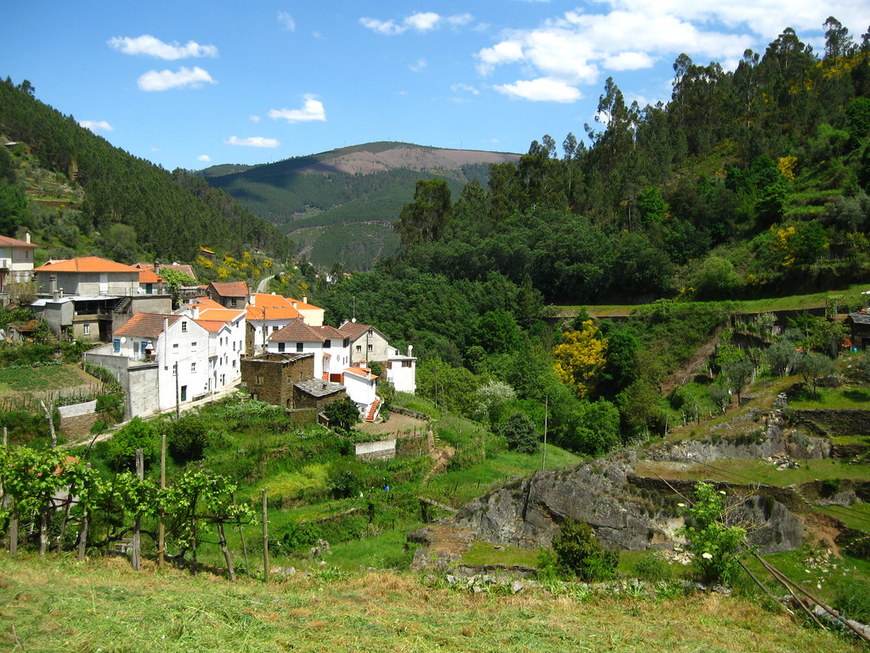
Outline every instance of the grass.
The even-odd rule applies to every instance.
[[[463,554],[462,559],[463,564],[474,565],[499,564],[510,566],[518,565],[527,567],[536,568],[538,563],[539,549],[524,548],[512,545],[499,545],[478,541],[473,544],[470,549]]]
[[[857,502],[851,506],[846,507],[835,505],[816,507],[819,511],[837,518],[849,527],[860,531],[870,532],[870,503],[862,502]]]
[[[786,469],[780,472],[771,464],[761,460],[720,459],[712,463],[687,464],[683,463],[673,464],[645,461],[638,464],[635,471],[640,475],[653,476],[657,474],[669,479],[678,480],[688,480],[699,479],[742,484],[759,483],[782,487],[817,480],[850,479],[865,480],[870,478],[870,464],[849,464],[833,459],[811,460],[801,461],[799,469]]]
[[[817,388],[817,396],[813,399],[808,391],[790,401],[790,407],[797,409],[826,409],[830,410],[853,409],[870,409],[870,388],[839,387],[841,388]]]
[[[137,573],[122,559],[88,561],[82,564],[21,556],[15,561],[0,553],[0,601],[4,624],[0,631],[0,649],[53,652],[88,651],[183,653],[191,650],[240,653],[270,651],[420,651],[505,652],[606,650],[616,652],[647,650],[650,645],[677,653],[703,650],[714,653],[747,651],[833,653],[860,650],[844,637],[799,626],[780,613],[770,613],[744,598],[699,593],[684,597],[656,601],[637,598],[618,600],[599,595],[582,601],[568,596],[554,596],[533,588],[511,596],[472,593],[424,585],[414,575],[370,572],[298,574],[267,586],[247,578],[233,584],[208,574],[190,575],[175,570],[158,571],[149,566]]]
[[[0,397],[21,393],[27,393],[37,391],[54,391],[88,384],[95,385],[99,382],[75,365],[62,364],[32,367],[0,368]]]

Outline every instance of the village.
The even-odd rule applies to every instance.
[[[347,397],[358,407],[360,419],[371,422],[379,420],[382,401],[378,394],[379,381],[400,392],[415,393],[416,360],[410,346],[405,354],[395,349],[375,326],[349,320],[336,327],[324,323],[324,309],[301,299],[253,291],[244,280],[181,287],[175,301],[160,271],[174,268],[195,279],[191,265],[143,263],[127,265],[95,256],[50,261],[36,268],[33,264],[35,245],[27,234],[24,240],[0,236],[0,293],[13,284],[34,280],[37,299],[30,305],[36,316],[44,321],[58,339],[92,342],[95,346],[84,353],[83,362],[106,369],[117,379],[126,397],[125,419],[148,417],[185,408],[245,387],[252,397],[296,413],[301,423],[328,422],[322,410],[331,402]]]

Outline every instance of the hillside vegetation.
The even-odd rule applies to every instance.
[[[126,262],[145,259],[192,260],[201,245],[237,253],[249,248],[261,248],[283,257],[292,253],[292,244],[270,223],[256,217],[226,194],[207,185],[201,178],[178,170],[172,173],[110,145],[106,140],[79,126],[72,116],[66,116],[37,100],[29,81],[16,85],[9,79],[0,82],[0,136],[19,144],[0,154],[0,233],[12,236],[26,228],[74,254],[80,245]],[[38,200],[34,209],[28,205],[27,196]]]
[[[445,180],[457,194],[465,183],[474,180],[486,183],[490,163],[516,161],[518,155],[474,151],[446,150],[403,143],[379,142],[339,149],[311,156],[299,157],[260,166],[213,166],[199,173],[211,184],[235,197],[257,215],[274,222],[300,244],[301,250],[315,264],[328,267],[338,260],[348,269],[362,270],[371,268],[376,259],[393,255],[398,248],[398,239],[391,229],[404,204],[412,199],[414,183],[420,178]]]

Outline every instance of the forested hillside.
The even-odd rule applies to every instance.
[[[10,210],[4,210],[3,234],[13,235],[18,227],[39,228],[50,227],[54,233],[64,232],[67,241],[77,241],[79,236],[107,235],[112,228],[129,247],[106,253],[122,259],[146,256],[173,259],[192,260],[201,245],[237,253],[247,248],[258,247],[284,257],[292,253],[292,244],[271,223],[258,218],[223,192],[210,187],[199,177],[178,170],[172,173],[112,146],[102,138],[79,126],[73,117],[65,116],[34,98],[34,88],[27,81],[17,85],[8,79],[0,83],[0,135],[21,145],[21,152],[31,156],[22,166],[8,160],[5,165],[8,188],[0,192]],[[62,186],[83,189],[84,197],[80,204],[58,203],[51,215],[32,215],[16,187],[34,166],[57,175]]]
[[[454,193],[460,192],[465,183],[474,180],[487,183],[490,163],[515,161],[518,155],[476,151],[448,150],[394,142],[380,142],[354,146],[259,166],[213,166],[200,172],[210,184],[231,194],[257,215],[276,223],[298,243],[305,254],[313,263],[327,267],[339,260],[346,269],[369,269],[377,258],[394,255],[398,247],[398,237],[390,227],[404,204],[412,199],[415,182],[420,178],[445,180]]]
[[[746,352],[726,327],[733,308],[726,300],[844,288],[870,276],[870,166],[870,34],[857,45],[834,19],[829,19],[825,54],[819,58],[788,28],[761,55],[749,51],[733,73],[717,64],[696,65],[683,55],[676,60],[673,98],[666,106],[627,105],[614,80],[608,80],[599,104],[600,126],[588,127],[589,147],[569,133],[559,155],[555,140],[547,135],[517,162],[493,165],[487,186],[471,181],[456,198],[443,179],[421,179],[395,226],[402,244],[398,256],[380,261],[374,271],[340,279],[315,297],[332,321],[355,318],[378,325],[395,344],[412,343],[420,358],[418,390],[452,410],[494,422],[517,409],[539,426],[549,405],[550,428],[559,444],[575,451],[600,452],[638,434],[666,428],[686,405],[712,411],[732,391],[725,371],[757,370],[765,364],[760,350]],[[583,314],[554,328],[543,321],[550,303],[586,304],[618,300],[655,302],[622,322],[596,324]],[[793,352],[797,346],[827,351],[844,335],[822,318],[782,340],[781,349]],[[674,387],[668,379],[683,366],[708,370],[697,398],[681,401],[682,388],[666,403],[662,397]],[[497,404],[508,411],[486,417],[487,407]]]

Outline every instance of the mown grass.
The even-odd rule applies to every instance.
[[[808,391],[790,401],[790,407],[797,409],[826,409],[830,410],[851,409],[870,409],[870,388],[839,387],[841,388],[818,388],[815,398]]]
[[[779,471],[770,463],[761,460],[719,459],[712,463],[679,464],[644,461],[637,465],[636,472],[641,475],[660,475],[665,478],[676,480],[703,480],[720,481],[738,484],[748,484],[759,483],[782,487],[817,480],[849,479],[864,480],[870,478],[870,464],[851,464],[835,459],[809,460],[800,461],[800,468]]]
[[[529,588],[517,595],[479,594],[425,585],[411,574],[324,571],[290,576],[267,586],[247,578],[232,584],[214,576],[169,570],[158,572],[149,565],[135,573],[123,559],[99,560],[81,564],[22,556],[12,561],[4,553],[0,557],[0,602],[4,622],[0,632],[0,646],[5,650],[53,652],[86,651],[182,653],[201,651],[242,653],[272,651],[420,651],[505,652],[606,650],[616,652],[647,650],[726,652],[748,651],[834,653],[859,650],[849,639],[830,633],[799,626],[781,613],[772,613],[743,598],[700,593],[673,599],[616,599],[597,594],[585,599]]]
[[[51,365],[31,367],[0,368],[0,397],[16,393],[39,391],[49,391],[90,384],[99,383],[76,366],[63,364],[65,365]]]

